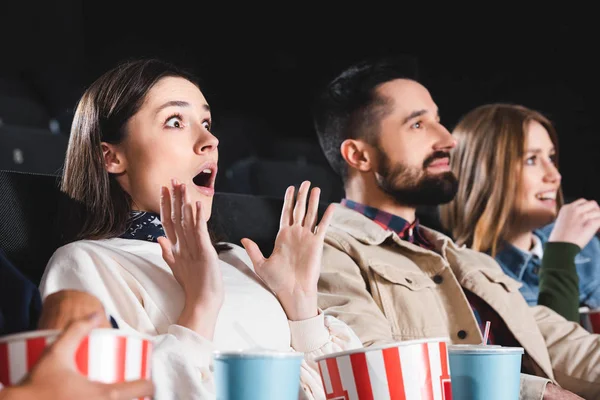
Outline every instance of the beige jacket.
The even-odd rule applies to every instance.
[[[541,399],[547,380],[538,377],[547,378],[587,399],[600,399],[600,335],[591,335],[577,324],[566,320],[551,310],[543,306],[529,307],[518,290],[521,284],[504,274],[498,264],[488,255],[457,246],[450,238],[424,227],[423,232],[434,245],[437,252],[427,250],[399,238],[395,233],[385,230],[373,221],[357,212],[338,205],[328,232],[323,257],[323,268],[319,283],[319,305],[325,312],[346,322],[357,334],[365,346],[428,337],[449,337],[453,343],[481,343],[482,336],[473,313],[462,288],[470,291],[488,303],[499,315],[525,350],[522,372],[536,376],[522,375],[521,399]]]

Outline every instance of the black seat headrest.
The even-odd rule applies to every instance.
[[[59,176],[33,174],[0,170],[0,247],[17,268],[37,285],[49,259],[57,248],[71,241],[80,224],[83,215],[81,207],[59,190]],[[242,238],[247,237],[255,241],[266,256],[270,255],[278,229],[283,199],[239,194],[215,193],[212,216],[209,222],[210,227],[222,240],[238,244]],[[321,215],[325,208],[324,204],[321,208]]]
[[[8,258],[27,277],[37,284],[48,260],[60,243],[61,239],[56,228],[58,222],[57,210],[63,196],[59,189],[57,176],[14,172],[0,171],[0,246]]]
[[[57,248],[71,241],[74,234],[80,226],[80,221],[84,214],[80,205],[70,199],[59,190],[59,176],[0,171],[0,247],[17,268],[37,285],[49,259]],[[271,254],[278,231],[283,200],[279,198],[217,192],[214,198],[212,216],[208,224],[219,239],[240,245],[240,240],[246,237],[256,242],[267,257]],[[422,209],[420,214],[421,222],[435,229],[437,216],[435,211]],[[328,204],[322,203],[319,208],[320,219]]]

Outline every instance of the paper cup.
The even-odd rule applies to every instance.
[[[520,347],[504,347],[496,345],[449,345],[450,369],[451,367],[453,398],[458,399],[485,400],[519,400],[521,363],[524,349]]]
[[[233,351],[227,352],[217,351],[213,353],[216,400],[297,400],[300,392],[300,375],[301,365],[305,354],[296,352],[281,352],[265,350],[247,351]]]
[[[82,341],[76,353],[76,364],[81,374],[92,380],[107,383],[121,382],[140,379],[150,379],[151,373],[152,339],[148,337],[115,329],[95,329]],[[5,386],[16,385],[29,373],[40,358],[46,347],[55,341],[61,331],[55,330],[42,330],[0,337],[0,382]]]
[[[426,339],[398,342],[382,346],[375,346],[331,354],[317,358],[327,400],[361,400],[372,399],[409,400],[415,399],[430,400],[452,400],[452,391],[447,346],[448,338]]]
[[[580,324],[587,330],[592,333],[600,334],[600,309],[594,309],[592,310],[587,307],[582,307],[579,309],[580,317]]]

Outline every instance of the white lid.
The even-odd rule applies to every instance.
[[[36,330],[8,335],[0,337],[0,343],[28,340],[34,338],[44,338],[57,336],[63,331],[59,330]],[[95,328],[86,336],[93,335],[110,335],[126,337],[134,337],[151,341],[153,341],[153,337],[151,336],[132,331],[127,331],[119,329],[107,328]]]
[[[600,308],[592,309],[586,306],[584,306],[579,308],[579,313],[582,314],[588,314],[600,312]]]
[[[450,345],[448,348],[449,353],[476,354],[507,354],[514,353],[523,354],[525,350],[521,347],[505,347],[497,345],[488,345],[476,344],[472,345],[466,344],[461,344],[457,345]]]
[[[303,358],[305,353],[290,351],[280,351],[268,349],[260,348],[250,349],[231,350],[225,351],[217,350],[212,353],[215,359],[231,357],[246,358]]]
[[[317,362],[325,359],[354,354],[382,350],[390,348],[406,346],[425,343],[450,342],[450,339],[446,337],[442,337],[438,338],[429,338],[395,342],[387,344],[375,346],[366,347],[358,348],[340,352],[332,353],[319,357],[315,358],[316,363]]]

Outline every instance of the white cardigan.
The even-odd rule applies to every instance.
[[[349,327],[339,320],[320,312],[318,316],[304,321],[289,321],[277,299],[254,272],[253,266],[243,247],[232,245],[232,250],[222,252],[219,256],[225,291],[224,303],[217,320],[213,343],[193,331],[177,324],[184,302],[183,291],[162,256],[159,244],[145,241],[115,238],[95,241],[86,240],[74,242],[58,249],[49,261],[40,285],[42,298],[62,289],[73,289],[86,291],[98,297],[110,315],[115,318],[120,328],[156,336],[152,367],[157,399],[215,399],[211,363],[213,350],[235,350],[252,348],[252,340],[261,347],[277,350],[305,352],[301,373],[301,386],[307,398],[326,399],[315,358],[324,354],[362,347],[360,340]]]

